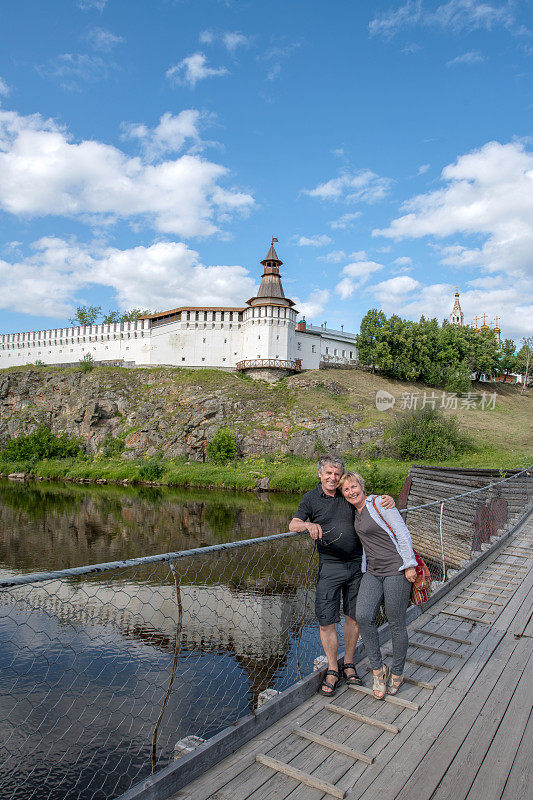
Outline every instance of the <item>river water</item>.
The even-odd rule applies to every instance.
[[[166,563],[0,590],[0,797],[4,800],[90,800],[116,797],[149,773],[152,738],[174,672],[174,680],[157,734],[157,768],[171,762],[176,741],[192,733],[207,739],[254,708],[261,690],[271,687],[284,689],[298,679],[297,659],[303,675],[311,671],[313,658],[320,652],[312,609],[315,562],[309,540],[301,537],[278,543],[254,546],[176,562],[176,576]],[[285,532],[299,497],[199,490],[182,490],[0,481],[0,577],[177,551]],[[180,586],[179,604],[175,580]]]

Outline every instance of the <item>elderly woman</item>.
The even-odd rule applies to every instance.
[[[416,577],[416,560],[413,550],[409,531],[397,509],[384,509],[379,497],[375,495],[365,496],[365,480],[358,473],[346,472],[341,479],[338,486],[346,500],[355,507],[355,530],[363,544],[362,578],[356,603],[356,617],[365,648],[373,673],[373,691],[376,699],[384,699],[386,694],[395,695],[403,682],[403,673],[408,644],[406,621],[406,610],[409,602],[411,586]],[[391,671],[382,661],[376,622],[376,614],[383,600],[391,634],[393,658]]]

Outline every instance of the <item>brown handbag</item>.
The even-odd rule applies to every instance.
[[[422,558],[413,547],[413,551],[417,562],[415,569],[417,574],[415,580],[411,585],[411,600],[413,604],[420,605],[429,600],[431,591],[431,574],[427,566]],[[397,542],[397,536],[392,528],[382,515],[377,507],[374,496],[372,502],[376,512],[391,532]]]

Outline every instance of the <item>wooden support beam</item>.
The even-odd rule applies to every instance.
[[[462,659],[463,655],[454,651],[447,650],[442,648],[424,644],[414,641],[409,641],[409,647],[418,648],[432,652],[436,652],[442,655],[449,657],[454,657]]]
[[[404,674],[404,682],[427,690],[432,691],[436,688],[437,685],[426,682],[414,679]]]
[[[473,643],[469,640],[457,637],[450,635],[446,635],[439,632],[430,631],[426,629],[422,628],[414,628],[413,631],[424,635],[428,635],[436,637],[440,639],[447,640],[461,644],[470,645]]]
[[[394,696],[386,694],[384,698],[378,701],[379,702],[385,701],[391,704],[412,710],[417,711],[420,709],[420,705],[408,700]],[[375,697],[372,689],[358,685],[352,684],[348,684],[348,688],[371,697]]]
[[[409,657],[407,657],[406,662],[420,666],[429,668],[433,670],[448,673],[452,671],[450,668],[437,665],[427,662]],[[389,657],[393,653],[389,652],[385,654]]]
[[[331,784],[314,777],[310,774],[265,755],[258,754],[255,761],[278,772],[294,779],[302,783],[341,800],[345,800],[346,792]]]
[[[448,601],[446,605],[451,606],[462,608],[466,610],[475,611],[486,614],[492,614],[496,613],[493,610],[487,609],[477,606],[469,605],[464,603],[460,603],[455,601]]]
[[[294,728],[292,733],[313,742],[348,756],[356,760],[358,760],[368,764],[373,764],[374,758],[363,753],[359,752],[346,745],[339,743],[320,735],[302,728]]]
[[[367,716],[342,707],[331,704],[325,704],[324,709],[334,712],[358,721],[391,733],[396,734],[402,729],[389,723],[383,722],[372,717]]]
[[[473,581],[471,585],[480,585],[490,589],[498,590],[500,595],[512,595],[514,592],[513,586],[506,589],[504,587],[482,581]]]
[[[492,624],[488,621],[478,618],[461,614],[459,613],[443,610],[442,610],[433,616],[437,616],[439,614],[443,614],[464,620],[470,621],[486,625]]]
[[[506,605],[505,603],[499,601],[493,600],[486,600],[479,597],[476,597],[472,595],[468,595],[463,599],[468,600],[473,600],[473,601],[487,604],[500,606],[502,607]],[[474,590],[474,594],[483,593],[483,590]],[[463,595],[457,596],[462,597]]]

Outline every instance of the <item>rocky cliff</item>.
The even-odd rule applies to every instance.
[[[166,458],[186,456],[191,460],[204,460],[206,446],[219,427],[226,426],[234,431],[242,454],[281,452],[313,458],[324,451],[364,453],[370,444],[376,451],[382,447],[382,429],[377,425],[364,425],[361,405],[350,398],[351,389],[324,373],[307,373],[291,377],[274,386],[241,378],[234,374],[212,371],[99,368],[85,373],[76,369],[28,368],[0,373],[0,448],[11,438],[27,433],[44,422],[55,432],[64,431],[82,438],[89,453],[97,453],[112,440],[124,441],[123,459],[157,455]]]

